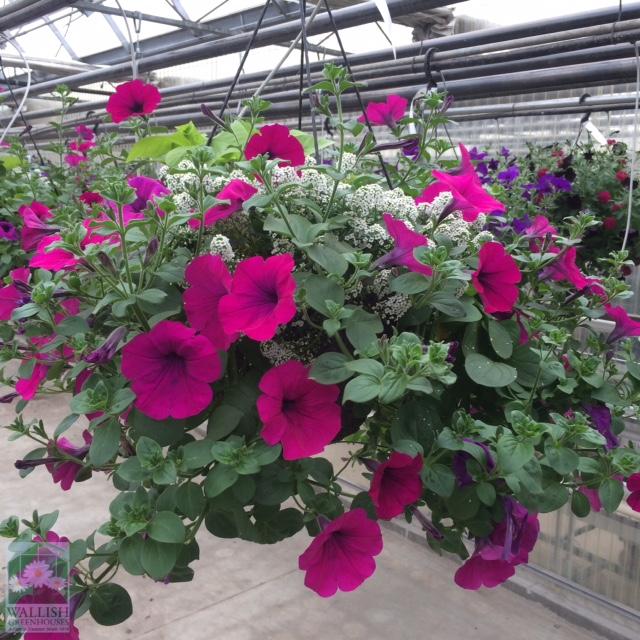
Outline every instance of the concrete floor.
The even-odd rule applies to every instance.
[[[119,627],[98,627],[87,614],[78,623],[83,640],[167,640],[180,637],[192,640],[255,640],[376,639],[411,640],[422,638],[456,640],[471,637],[475,640],[514,638],[521,640],[590,640],[600,637],[561,619],[558,615],[504,588],[473,593],[457,588],[453,582],[455,564],[390,531],[385,529],[385,549],[378,558],[378,572],[357,591],[325,600],[302,586],[304,574],[297,569],[297,558],[310,541],[304,532],[289,540],[270,547],[216,538],[204,531],[200,536],[201,560],[194,565],[196,576],[194,582],[163,586],[148,579],[119,575],[117,581],[128,589],[134,602],[134,615]],[[5,455],[0,465],[0,520],[10,515],[27,516],[35,507],[44,512],[61,509],[57,532],[72,539],[89,533],[105,520],[113,489],[100,477],[75,486],[73,491],[64,493],[44,469],[37,469],[23,481],[11,464],[30,448],[25,441],[9,442],[3,434]],[[54,427],[68,413],[64,401],[51,399],[32,402],[27,414],[38,416]],[[13,421],[13,406],[0,404],[0,425]]]

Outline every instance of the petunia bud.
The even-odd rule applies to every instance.
[[[126,335],[127,331],[126,327],[121,326],[114,330],[104,342],[103,344],[84,358],[86,362],[94,364],[104,364],[112,360],[116,353],[119,345]]]
[[[112,274],[117,275],[117,271],[113,263],[108,255],[102,251],[97,253],[98,259],[103,267]]]
[[[143,264],[146,268],[151,262],[151,261],[156,254],[158,250],[159,246],[159,242],[158,238],[154,237],[150,240],[146,250],[144,259]]]

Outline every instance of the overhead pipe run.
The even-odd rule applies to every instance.
[[[243,51],[249,42],[251,34],[243,33],[185,47],[176,51],[150,56],[139,61],[137,69],[140,73]],[[120,63],[103,69],[71,75],[64,78],[46,81],[32,85],[31,95],[52,91],[61,81],[73,88],[86,84],[128,75],[130,70],[130,63]],[[377,3],[372,1],[331,12],[338,28],[347,28],[361,25],[377,20],[379,15]],[[256,35],[255,48],[282,43],[296,37],[300,29],[300,20],[292,20],[285,23],[264,28]],[[388,7],[392,16],[404,15],[420,10],[425,10],[463,1],[465,0],[447,0],[387,0]],[[322,34],[333,30],[332,24],[327,14],[320,14],[308,26],[308,36]],[[13,92],[19,96],[24,89],[18,89]]]
[[[73,4],[75,0],[19,0],[12,3],[0,10],[0,31],[5,31],[22,25],[41,18],[57,10],[66,8],[68,6]]]

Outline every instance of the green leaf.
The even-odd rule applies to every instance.
[[[581,491],[575,490],[572,495],[571,504],[571,510],[576,516],[581,518],[585,517],[589,514],[591,509],[589,500]]]
[[[430,300],[430,304],[440,312],[456,320],[464,318],[467,314],[467,310],[463,304],[457,299],[448,297],[440,299],[434,297]]]
[[[546,460],[549,466],[560,475],[566,475],[571,473],[578,467],[579,461],[579,455],[574,451],[568,448],[554,445],[552,441],[548,440],[545,443],[545,452]]]
[[[426,470],[425,479],[425,486],[431,491],[442,497],[446,498],[452,495],[455,485],[455,476],[452,470],[448,467],[438,463],[430,465]]]
[[[598,490],[599,497],[605,510],[609,513],[614,513],[619,506],[624,496],[624,489],[621,482],[612,478],[608,478],[603,481]]]
[[[125,459],[119,466],[116,473],[119,477],[126,481],[131,483],[140,482],[146,477],[146,473],[141,467],[139,459],[135,456]]]
[[[141,564],[147,574],[155,580],[162,580],[171,572],[177,560],[179,545],[162,543],[149,538],[143,541],[141,560]]]
[[[163,456],[162,449],[160,445],[152,439],[145,436],[141,436],[136,444],[136,453],[142,467],[152,468],[157,465]]]
[[[348,361],[345,365],[346,368],[353,372],[368,375],[378,379],[381,379],[385,372],[384,367],[381,362],[371,359],[361,359],[357,360]]]
[[[148,532],[150,537],[158,542],[171,543],[183,543],[186,533],[185,527],[182,521],[178,515],[169,511],[161,511],[154,516],[151,522]]]
[[[498,461],[501,469],[507,474],[514,473],[520,469],[534,457],[534,446],[529,442],[519,440],[511,433],[507,432],[502,435],[498,441],[497,448]]]
[[[166,292],[159,289],[152,288],[144,291],[140,293],[136,296],[140,301],[146,302],[153,305],[162,303],[168,296]]]
[[[62,336],[71,337],[78,335],[83,335],[89,331],[89,327],[86,320],[79,316],[71,316],[66,318],[56,325],[55,332]]]
[[[306,252],[312,260],[322,266],[324,270],[331,274],[342,275],[345,273],[348,267],[348,263],[342,255],[333,249],[324,245],[315,244],[305,249]]]
[[[502,358],[507,359],[511,357],[513,353],[513,342],[509,331],[499,322],[490,319],[488,322],[488,330],[490,342],[496,354]]]
[[[378,396],[380,389],[380,383],[373,377],[365,375],[359,375],[348,383],[345,388],[342,401],[344,405],[348,401],[359,403],[367,402]]]
[[[504,363],[493,361],[483,355],[476,353],[469,353],[465,359],[465,369],[470,378],[479,385],[495,388],[504,387],[514,382],[518,376],[518,372],[515,368]]]
[[[477,485],[476,490],[479,498],[481,502],[487,506],[491,506],[495,503],[496,497],[496,491],[494,485],[488,482],[482,482]]]
[[[90,614],[98,624],[105,626],[113,626],[121,623],[130,617],[133,611],[132,602],[128,592],[122,587],[112,582],[98,585],[95,589],[90,592]]]
[[[314,274],[309,276],[304,280],[305,298],[307,302],[312,308],[326,316],[330,316],[326,303],[329,300],[341,307],[344,303],[345,298],[343,288],[339,285],[326,277]]]
[[[99,467],[110,461],[117,454],[120,444],[121,430],[120,423],[114,419],[100,425],[94,431],[89,453],[89,459],[93,465]]]
[[[322,384],[337,384],[346,380],[352,376],[353,372],[346,366],[351,360],[345,355],[337,352],[328,352],[322,354],[317,358],[313,362],[310,373],[310,378]]]
[[[378,347],[377,334],[381,333],[384,328],[382,322],[378,316],[358,308],[346,319],[345,324],[347,337],[352,345],[360,354],[369,356],[374,355],[378,352]]]
[[[129,573],[136,576],[143,575],[145,571],[141,563],[141,557],[143,545],[143,540],[141,534],[136,534],[121,541],[118,555],[123,568]]]
[[[421,274],[413,272],[408,272],[397,277],[390,283],[389,288],[394,292],[406,295],[411,295],[424,292],[432,286],[432,279],[428,278]]]
[[[207,439],[193,441],[186,444],[182,447],[182,468],[189,470],[194,470],[205,466],[213,461],[212,449],[213,441],[207,438]]]
[[[178,509],[192,520],[196,520],[199,515],[204,511],[206,504],[206,500],[203,494],[202,489],[199,485],[193,482],[187,482],[178,487],[176,495],[176,501]]]
[[[205,494],[210,498],[216,497],[236,482],[239,476],[236,470],[227,465],[219,463],[214,466],[209,472],[206,478],[204,485]]]
[[[144,137],[138,140],[130,149],[127,158],[128,163],[140,159],[159,159],[172,149],[175,145],[171,135],[157,135]]]

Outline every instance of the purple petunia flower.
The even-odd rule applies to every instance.
[[[514,164],[509,167],[504,171],[498,173],[498,180],[505,184],[509,184],[515,181],[520,175],[520,171],[518,166]]]
[[[585,404],[584,409],[591,419],[592,422],[598,432],[606,438],[606,448],[610,450],[618,447],[620,443],[618,437],[613,433],[612,426],[612,418],[610,409],[602,404]]]
[[[485,152],[478,150],[478,148],[474,146],[474,147],[469,150],[469,153],[471,160],[475,161],[479,161],[484,159],[488,154]]]

